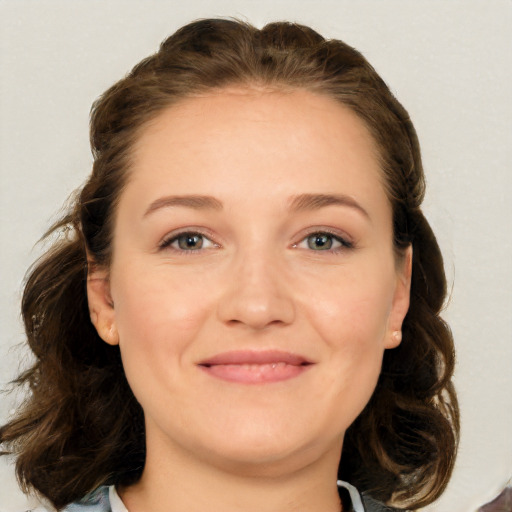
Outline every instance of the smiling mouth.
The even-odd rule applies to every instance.
[[[278,351],[236,351],[220,354],[200,363],[199,368],[213,377],[230,382],[246,384],[258,384],[278,382],[290,379],[299,376],[312,367],[313,363],[301,356],[290,353]]]

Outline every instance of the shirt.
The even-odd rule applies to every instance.
[[[114,486],[104,486],[89,494],[79,501],[68,505],[64,508],[62,512],[129,512],[117,493]],[[344,481],[338,480],[337,484],[339,488],[344,489],[348,492],[350,502],[348,512],[376,512],[390,510],[370,498],[365,497],[363,498],[355,487]],[[38,508],[26,512],[47,512],[44,508]]]

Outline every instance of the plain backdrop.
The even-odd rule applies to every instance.
[[[452,294],[445,315],[452,327],[458,352],[456,379],[462,417],[462,436],[455,474],[443,498],[427,510],[443,512],[469,512],[493,498],[508,481],[512,472],[512,130],[512,43],[512,3],[508,0],[333,0],[183,1],[157,0],[0,0],[0,273],[0,387],[4,388],[27,359],[18,309],[24,272],[42,249],[35,243],[49,226],[67,196],[84,181],[92,162],[88,146],[88,112],[94,99],[142,58],[155,51],[160,41],[183,24],[200,17],[237,16],[260,26],[267,22],[282,19],[309,24],[325,36],[343,39],[365,54],[410,113],[420,136],[428,182],[425,210],[443,249]],[[3,456],[0,462],[0,508],[2,512],[22,510],[29,504],[16,487],[11,464]],[[13,394],[0,396],[0,421],[5,421],[15,407],[17,396]]]

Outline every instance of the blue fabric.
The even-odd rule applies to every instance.
[[[111,509],[109,499],[109,488],[103,486],[86,496],[78,502],[73,503],[65,507],[63,511],[68,512],[111,512]]]

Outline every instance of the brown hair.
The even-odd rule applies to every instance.
[[[445,488],[453,467],[459,428],[458,406],[451,380],[454,363],[454,350],[451,332],[439,315],[446,296],[446,282],[440,250],[430,227],[420,209],[424,193],[424,178],[417,136],[408,115],[379,76],[360,53],[339,40],[327,40],[308,27],[284,22],[268,24],[260,30],[237,20],[213,19],[189,23],[163,42],[158,52],[138,64],[126,77],[111,87],[93,106],[91,120],[91,144],[94,157],[93,171],[70,211],[49,233],[61,235],[47,254],[30,270],[21,306],[28,340],[36,362],[15,381],[19,385],[28,385],[31,392],[16,417],[0,429],[0,439],[17,458],[17,475],[25,490],[34,488],[59,508],[103,484],[129,485],[139,479],[145,462],[144,416],[126,381],[118,348],[103,343],[90,321],[85,285],[87,276],[86,248],[97,264],[109,266],[113,216],[129,170],[130,151],[141,129],[164,109],[182,98],[230,85],[300,88],[328,95],[354,110],[369,128],[379,148],[383,176],[393,211],[395,249],[398,256],[412,243],[414,253],[410,307],[403,324],[403,342],[395,349],[386,351],[377,387],[367,406],[346,433],[338,476],[381,501],[413,510],[436,500]]]

